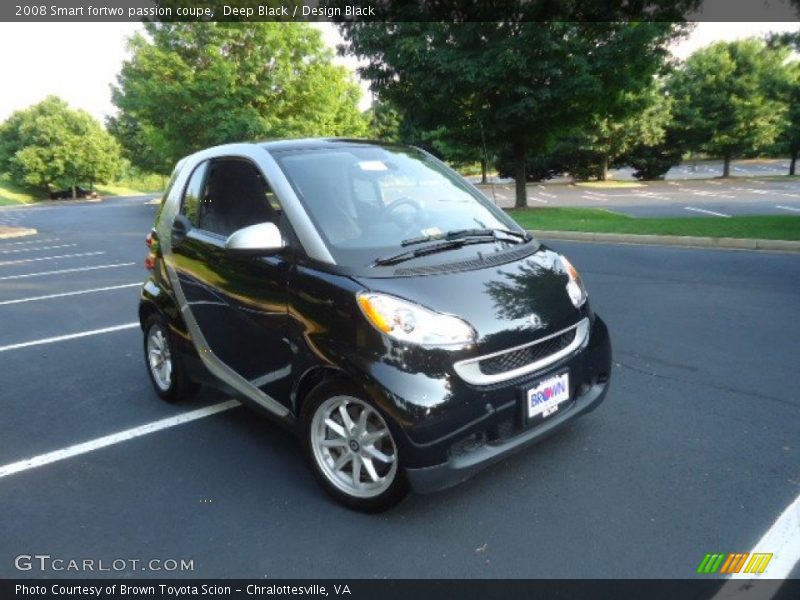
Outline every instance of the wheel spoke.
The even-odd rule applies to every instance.
[[[325,418],[325,425],[331,430],[335,433],[342,438],[346,438],[347,434],[342,426],[334,421],[330,418]]]
[[[372,459],[362,456],[361,459],[366,470],[368,475],[373,482],[376,482],[380,479],[375,469]]]
[[[359,437],[363,435],[366,431],[368,414],[368,408],[364,407],[361,412],[359,416],[355,431],[355,435]]]
[[[333,465],[332,469],[334,472],[339,471],[349,462],[353,459],[353,455],[349,453],[345,453],[339,457]]]
[[[320,446],[331,448],[340,447],[344,447],[347,445],[346,441],[342,438],[337,438],[333,439],[325,439],[320,442]]]
[[[381,429],[376,431],[364,433],[360,439],[361,443],[364,445],[372,445],[377,441],[387,436],[389,432],[385,429]]]
[[[365,446],[364,451],[374,458],[386,464],[391,464],[395,459],[394,455],[387,455],[382,452],[373,446]]]
[[[353,465],[352,469],[353,483],[356,489],[360,488],[362,484],[360,479],[361,477],[362,460],[360,455],[356,454],[353,457]]]
[[[339,405],[338,409],[344,425],[348,433],[352,433],[355,426],[347,410],[346,402],[345,404],[344,402]]]

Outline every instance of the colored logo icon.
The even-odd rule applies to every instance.
[[[734,574],[742,572],[753,574],[763,574],[773,556],[773,553],[707,553],[698,566],[696,570],[697,574]]]

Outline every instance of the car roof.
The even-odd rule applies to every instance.
[[[395,144],[370,140],[346,138],[331,138],[317,138],[285,139],[259,142],[257,143],[269,151],[276,150],[304,150],[326,148],[331,148],[356,145],[377,146],[394,146]]]
[[[229,153],[235,153],[244,151],[249,153],[255,148],[260,148],[269,153],[287,151],[330,149],[341,147],[366,146],[388,148],[406,148],[410,146],[389,142],[344,138],[303,138],[301,139],[286,139],[265,141],[230,143],[203,149],[179,160],[177,164],[178,169],[187,164],[192,165],[198,161],[225,155]]]

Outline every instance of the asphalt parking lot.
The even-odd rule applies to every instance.
[[[141,335],[136,318],[138,286],[144,278],[145,238],[156,208],[141,198],[0,210],[0,221],[38,228],[39,235],[0,242],[0,577],[85,577],[87,573],[16,570],[15,556],[41,553],[67,559],[192,560],[192,572],[169,571],[171,577],[324,578],[691,578],[706,552],[749,552],[800,494],[800,400],[795,392],[800,331],[800,261],[792,254],[550,242],[569,256],[587,281],[593,306],[609,324],[616,354],[611,389],[604,405],[569,428],[454,489],[430,496],[412,496],[388,514],[369,516],[348,511],[331,502],[314,481],[293,438],[264,419],[208,390],[188,405],[165,405],[152,390],[141,358]],[[800,577],[800,570],[788,551],[774,559],[766,574]],[[110,575],[163,577],[165,573],[128,567]],[[192,413],[197,418],[183,423],[178,416]]]
[[[634,187],[590,187],[565,183],[528,184],[528,205],[532,207],[585,207],[605,209],[635,217],[722,217],[764,215],[800,215],[800,179],[778,178],[736,178],[726,181],[717,179],[675,180],[642,183]],[[515,191],[512,184],[480,185],[484,194],[499,205],[506,208],[514,206]]]

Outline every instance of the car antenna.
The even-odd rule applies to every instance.
[[[489,165],[488,158],[488,154],[482,122],[479,118],[478,120],[479,128],[480,128],[484,157],[485,172],[488,172]],[[497,201],[495,191],[493,178],[488,174],[493,203],[497,206]]]

